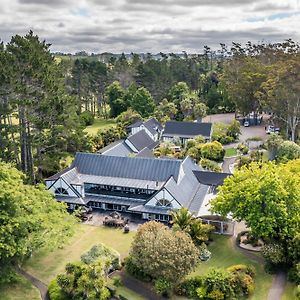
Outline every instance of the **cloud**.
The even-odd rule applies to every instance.
[[[184,50],[191,52],[200,52],[205,44],[214,48],[218,47],[219,43],[225,43],[229,45],[234,41],[243,43],[248,41],[257,42],[262,40],[270,42],[277,42],[291,37],[298,41],[300,40],[300,19],[298,13],[297,0],[248,0],[214,0],[153,0],[149,1],[139,0],[16,0],[1,0],[0,15],[0,39],[8,42],[13,34],[24,34],[31,29],[43,39],[52,44],[51,50],[56,51],[75,52],[81,50],[92,52],[177,52]]]

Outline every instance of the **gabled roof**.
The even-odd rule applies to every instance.
[[[138,127],[143,124],[143,121],[141,120],[139,120],[134,123],[126,127],[129,128],[133,128]]]
[[[154,118],[152,118],[143,123],[144,126],[151,132],[152,132],[156,133],[158,129],[160,132],[163,128],[160,122],[159,122]]]
[[[165,181],[172,176],[177,180],[179,175],[181,160],[172,160],[151,158],[129,157],[108,156],[106,155],[86,153],[77,153],[73,162],[72,167],[76,167],[79,173],[98,176],[103,176],[138,179],[142,180]]]
[[[139,151],[140,151],[146,147],[150,149],[154,149],[157,145],[157,143],[147,134],[145,130],[141,130],[136,133],[128,137],[127,140]]]
[[[229,173],[223,173],[204,171],[193,171],[194,174],[199,182],[205,185],[214,186],[218,186],[223,184],[225,179],[233,174]]]
[[[136,156],[137,157],[151,158],[155,158],[154,154],[153,153],[151,149],[150,151],[150,149],[146,147],[140,151]]]
[[[163,136],[169,136],[190,137],[194,137],[200,135],[201,135],[205,137],[209,137],[211,135],[212,127],[212,123],[187,122],[168,121],[166,123],[164,131]]]
[[[117,156],[128,156],[133,152],[125,142],[124,140],[119,140],[121,141],[115,142],[103,148],[98,152],[102,154],[102,155]]]

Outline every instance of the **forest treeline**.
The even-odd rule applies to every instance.
[[[50,45],[31,32],[23,36],[17,35],[12,37],[10,43],[0,45],[0,157],[3,161],[12,163],[27,174],[30,182],[36,182],[60,168],[61,159],[77,151],[92,151],[95,141],[83,131],[87,115],[106,118],[116,118],[123,112],[130,112],[143,118],[154,116],[163,122],[169,119],[184,120],[200,119],[208,113],[237,112],[245,116],[250,113],[256,114],[263,110],[272,112],[275,120],[285,128],[286,135],[292,139],[296,140],[300,109],[300,66],[299,45],[290,40],[274,44],[254,44],[248,43],[244,46],[234,43],[229,48],[222,44],[218,55],[214,55],[209,47],[205,47],[203,54],[181,56],[161,53],[161,60],[149,55],[143,59],[137,54],[133,54],[129,60],[123,53],[118,58],[112,57],[107,64],[99,61],[96,56],[73,59],[63,56],[55,57],[50,51]]]

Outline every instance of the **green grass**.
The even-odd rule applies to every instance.
[[[227,157],[236,156],[237,154],[237,149],[235,148],[225,148],[225,156]]]
[[[288,282],[284,290],[283,295],[282,294],[281,300],[296,300],[295,293],[296,285],[292,283]]]
[[[272,276],[264,272],[263,266],[251,260],[250,260],[233,247],[232,243],[229,237],[214,235],[214,241],[209,245],[208,249],[212,252],[212,256],[209,261],[200,263],[196,270],[189,276],[199,275],[203,275],[208,272],[209,268],[225,268],[237,264],[247,264],[252,265],[256,268],[255,285],[255,290],[253,295],[247,299],[256,300],[265,300],[272,282]]]
[[[0,293],[0,299],[3,300],[41,300],[39,291],[35,287],[31,285],[31,283],[24,278],[20,276],[20,278],[18,275],[18,280],[15,284],[11,284],[3,286],[1,286]]]
[[[134,300],[146,300],[146,298],[145,298],[140,295],[129,289],[124,286],[121,286],[117,288],[116,293],[117,295],[121,295],[127,298],[127,299]]]
[[[115,123],[115,121],[110,119],[95,119],[94,123],[90,126],[87,126],[84,131],[91,135],[96,135],[99,129],[108,129],[108,128],[116,126]]]
[[[35,276],[47,284],[58,274],[64,271],[66,263],[79,260],[82,253],[87,251],[94,245],[98,243],[102,243],[118,251],[123,258],[128,254],[130,246],[134,233],[124,234],[121,229],[101,227],[82,225],[80,224],[75,227],[76,232],[75,234],[68,243],[62,241],[63,248],[53,251],[47,250],[43,250],[34,255],[29,261],[27,261],[24,267],[29,273]]]

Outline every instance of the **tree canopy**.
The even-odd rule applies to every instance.
[[[216,198],[211,201],[212,211],[223,215],[232,214],[232,217],[239,221],[244,220],[255,236],[263,238],[267,243],[274,242],[281,244],[284,249],[288,264],[293,264],[295,258],[288,249],[293,240],[300,229],[300,217],[299,213],[300,209],[300,160],[293,160],[286,164],[277,165],[273,162],[265,163],[253,163],[240,169],[224,181],[224,185],[219,188],[219,192]]]
[[[140,226],[133,241],[130,252],[130,258],[132,262],[136,267],[149,276],[154,279],[165,279],[173,285],[179,281],[193,270],[198,262],[199,252],[189,236],[185,233],[181,231],[173,231],[163,224],[154,221],[150,221]]]
[[[0,282],[10,281],[10,274],[8,271],[12,265],[20,262],[28,257],[35,251],[45,246],[57,247],[67,236],[72,235],[75,218],[68,214],[65,205],[55,201],[49,191],[45,191],[43,186],[32,186],[24,183],[25,177],[22,173],[10,165],[0,162],[0,259]]]

